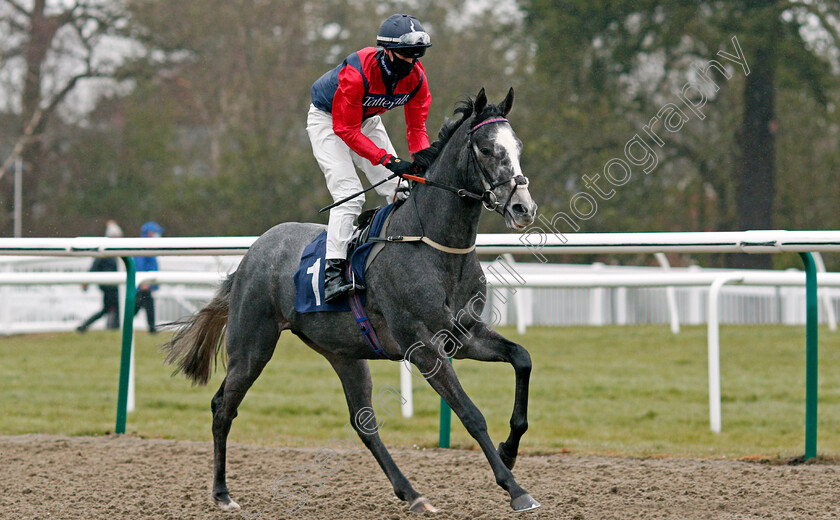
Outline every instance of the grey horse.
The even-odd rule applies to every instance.
[[[531,360],[526,349],[495,332],[479,318],[486,286],[477,255],[472,251],[483,206],[502,214],[509,228],[521,230],[533,222],[537,209],[518,161],[522,146],[505,117],[513,106],[513,88],[499,105],[488,104],[483,88],[475,98],[460,104],[453,119],[445,122],[435,143],[416,162],[426,161],[426,186],[415,185],[405,203],[394,209],[387,232],[393,236],[425,236],[426,242],[387,243],[371,265],[367,277],[367,311],[387,359],[412,363],[449,405],[484,452],[498,484],[509,493],[511,506],[516,511],[527,511],[541,505],[516,483],[512,472],[522,436],[527,428],[527,407]],[[197,384],[207,384],[213,363],[224,341],[227,351],[227,375],[211,402],[214,449],[214,478],[212,499],[223,511],[240,509],[230,496],[225,479],[227,437],[240,403],[273,354],[281,331],[290,330],[329,361],[341,380],[354,429],[384,471],[398,497],[414,512],[436,511],[432,504],[414,489],[393,460],[378,434],[352,420],[364,409],[372,409],[372,386],[368,360],[381,358],[366,344],[350,312],[296,313],[294,276],[303,250],[325,227],[307,223],[282,223],[269,230],[252,245],[236,271],[225,280],[208,306],[182,322],[172,340],[165,345],[166,359]],[[511,363],[515,372],[515,398],[508,438],[496,448],[490,439],[484,417],[464,391],[447,357]],[[441,333],[449,338],[444,349]]]

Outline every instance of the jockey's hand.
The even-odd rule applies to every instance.
[[[412,162],[403,160],[396,157],[392,155],[384,164],[386,168],[400,176],[408,174],[412,174]]]

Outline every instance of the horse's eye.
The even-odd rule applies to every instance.
[[[488,156],[492,154],[493,150],[492,148],[486,147],[482,147],[481,146],[480,151],[483,155]]]

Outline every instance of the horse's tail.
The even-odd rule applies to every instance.
[[[223,343],[224,330],[229,314],[231,290],[235,273],[233,273],[221,284],[214,297],[206,306],[193,316],[174,322],[179,328],[173,338],[161,348],[166,352],[165,363],[178,365],[173,375],[181,372],[199,386],[206,385],[210,377],[211,367]]]

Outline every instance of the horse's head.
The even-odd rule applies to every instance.
[[[469,132],[470,161],[474,163],[483,188],[483,202],[486,208],[496,211],[504,216],[507,227],[520,230],[533,223],[536,213],[537,205],[532,199],[528,190],[528,179],[523,175],[520,163],[522,145],[505,116],[510,112],[514,98],[514,93],[512,87],[504,101],[498,105],[488,105],[484,89],[480,91],[474,102],[473,118]]]

